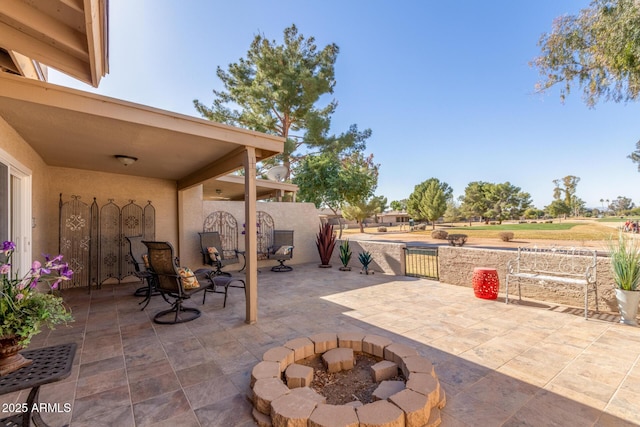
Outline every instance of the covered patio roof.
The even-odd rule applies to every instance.
[[[101,78],[108,72],[108,0],[2,0],[0,4],[0,68],[32,79],[46,80],[46,68],[39,64],[50,66],[97,88]]]
[[[242,168],[245,147],[255,147],[256,161],[261,161],[282,151],[284,141],[280,138],[129,102],[11,75],[0,72],[0,114],[43,159],[47,165],[172,180],[176,181],[180,190]],[[139,158],[133,165],[123,166],[114,155],[125,155]]]
[[[208,180],[203,183],[203,196],[204,200],[210,200],[214,201],[218,200],[241,201],[245,200],[244,181],[244,177],[239,175],[227,175],[214,179]],[[258,200],[276,198],[280,197],[286,193],[292,193],[295,200],[295,194],[298,189],[298,185],[287,183],[268,180],[259,178],[255,180],[256,186],[256,196]]]

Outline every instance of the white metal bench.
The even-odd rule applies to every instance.
[[[519,297],[521,301],[520,279],[536,282],[543,284],[548,281],[570,285],[582,286],[584,290],[584,317],[588,319],[588,292],[595,292],[596,310],[598,312],[598,304],[596,278],[597,255],[595,250],[580,248],[553,248],[519,247],[516,259],[508,260],[507,267],[505,304],[509,302],[509,285],[510,279],[517,279]]]

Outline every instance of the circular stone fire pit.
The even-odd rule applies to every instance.
[[[272,348],[264,353],[263,360],[253,368],[251,378],[252,397],[254,406],[253,417],[261,427],[280,426],[300,426],[321,427],[337,426],[356,427],[360,425],[393,426],[437,426],[441,423],[440,410],[446,404],[446,398],[437,378],[433,365],[428,359],[418,355],[416,350],[408,346],[395,343],[382,336],[346,332],[342,333],[323,333],[291,340],[280,346]],[[372,379],[379,384],[373,394],[375,402],[363,403],[356,400],[344,405],[326,405],[326,398],[309,387],[313,377],[313,369],[295,362],[312,357],[320,357],[330,373],[354,368],[354,352],[359,352],[383,359],[371,367]],[[398,376],[400,371],[407,382],[387,380]]]

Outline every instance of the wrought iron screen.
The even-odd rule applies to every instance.
[[[262,260],[267,259],[269,247],[273,246],[273,239],[274,221],[270,214],[263,211],[257,211],[257,222],[258,234],[257,238],[258,254],[258,260]]]
[[[126,277],[134,274],[135,270],[130,258],[124,237],[141,236],[148,240],[155,240],[155,210],[150,201],[144,208],[138,205],[132,200],[121,208],[110,198],[108,203],[99,208],[95,198],[90,208],[79,200],[80,196],[71,196],[71,201],[64,203],[60,194],[60,253],[65,256],[74,272],[73,281],[68,287],[89,286],[94,284],[98,286],[110,279],[120,281]]]
[[[203,227],[203,232],[217,232],[220,234],[223,253],[223,258],[237,258],[236,251],[238,248],[238,224],[236,219],[229,212],[223,211],[214,211],[208,215],[205,219]]]
[[[91,210],[89,206],[80,200],[80,196],[72,195],[70,201],[62,203],[62,194],[60,194],[59,208],[60,214],[59,231],[60,235],[59,246],[59,252],[64,255],[64,258],[74,273],[70,282],[65,283],[65,287],[74,287],[86,285],[90,284],[90,267],[91,215]]]

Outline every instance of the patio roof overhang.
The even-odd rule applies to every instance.
[[[101,78],[108,72],[108,0],[1,0],[0,6],[0,67],[14,73],[35,79],[46,80],[46,68],[39,64],[50,66],[97,88]]]
[[[218,200],[241,201],[245,200],[244,180],[244,176],[236,175],[226,175],[216,179],[208,180],[203,183],[203,199],[214,201]],[[262,179],[259,178],[255,180],[256,186],[256,196],[258,200],[275,198],[286,193],[291,193],[295,194],[298,190],[298,186],[293,184]]]
[[[255,149],[257,162],[282,152],[284,142],[281,138],[120,100],[54,85],[0,72],[0,114],[43,159],[47,165],[171,180],[177,181],[178,189],[185,189],[242,168],[247,146]],[[133,165],[123,166],[114,155],[125,155],[139,158]]]

